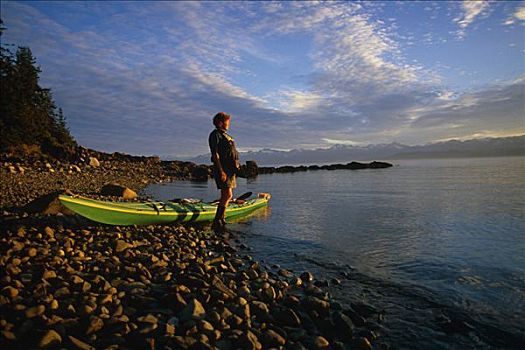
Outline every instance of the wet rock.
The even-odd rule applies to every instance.
[[[315,281],[314,284],[316,287],[327,288],[329,285],[328,281],[324,280],[325,281]]]
[[[350,304],[351,308],[357,312],[360,315],[365,318],[366,318],[374,314],[378,314],[379,312],[372,306],[366,303],[362,302],[357,303],[356,301],[356,303],[352,303]]]
[[[293,287],[294,286],[298,287],[303,285],[303,280],[298,277],[293,277],[290,281],[290,283]]]
[[[359,327],[363,326],[365,324],[366,320],[366,319],[350,308],[343,310],[343,313],[349,317],[353,323],[355,325]]]
[[[286,278],[293,278],[294,276],[295,275],[291,272],[285,269],[281,269],[278,271],[278,275]]]
[[[312,296],[307,296],[302,300],[302,304],[304,308],[308,311],[313,311],[317,312],[321,315],[328,315],[330,307],[330,306],[329,302],[320,299]]]
[[[337,332],[341,337],[343,339],[350,339],[352,338],[354,326],[350,318],[343,313],[339,311],[337,311],[333,313],[332,318],[336,328]]]
[[[340,280],[336,278],[333,278],[330,280],[333,285],[337,285],[338,286],[342,285],[341,280]]]
[[[458,320],[446,320],[438,324],[445,333],[467,333],[475,330],[475,328],[467,322],[466,321]]]
[[[369,340],[367,338],[363,337],[353,339],[350,343],[352,349],[359,350],[371,350],[373,349],[371,344]]]
[[[274,318],[276,322],[284,326],[293,327],[298,327],[301,325],[301,321],[297,314],[291,309],[285,308],[287,309],[280,310],[275,313]]]
[[[313,284],[309,284],[304,288],[304,292],[308,295],[316,296],[317,297],[323,297],[326,293],[324,290],[318,287]]]

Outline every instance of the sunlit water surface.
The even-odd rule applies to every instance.
[[[320,279],[339,278],[343,285],[330,287],[331,294],[343,304],[356,300],[365,301],[386,312],[382,323],[386,337],[395,348],[434,349],[525,348],[525,173],[525,157],[396,161],[393,169],[313,171],[288,174],[263,175],[249,181],[239,179],[236,195],[247,191],[272,193],[270,208],[231,226],[233,230],[241,232],[243,242],[253,249],[249,253],[256,259],[298,272],[311,271]],[[217,198],[218,193],[212,181],[205,183],[179,182],[149,186],[144,192],[160,201],[178,197],[190,197],[211,200]],[[446,333],[440,325],[442,314],[457,322],[467,322],[475,331]]]

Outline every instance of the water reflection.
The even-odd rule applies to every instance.
[[[270,219],[271,211],[270,207],[264,207],[256,209],[254,212],[249,213],[249,214],[237,217],[229,218],[226,222],[233,224],[237,223],[241,223],[254,219],[262,222],[266,222]]]

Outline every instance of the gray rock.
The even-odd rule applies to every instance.
[[[204,318],[206,314],[206,312],[203,306],[197,299],[193,298],[184,308],[181,313],[180,318],[182,321],[197,320]]]
[[[286,339],[283,337],[278,333],[271,329],[268,329],[263,332],[262,336],[262,340],[265,346],[270,347],[277,347],[284,346],[286,343]]]
[[[313,342],[314,348],[315,349],[325,349],[329,347],[330,346],[330,342],[329,344],[328,340],[321,336],[316,336]]]
[[[95,316],[91,316],[89,325],[86,331],[86,335],[89,335],[95,333],[104,327],[104,321],[99,317]]]
[[[135,247],[132,245],[134,244],[127,243],[126,241],[122,240],[117,240],[115,244],[115,249],[117,253],[119,253],[127,249]]]
[[[202,165],[193,169],[191,173],[191,177],[193,181],[199,181],[203,182],[208,180],[210,171],[209,172],[209,167],[204,165]]]
[[[58,198],[59,195],[62,194],[73,195],[72,191],[66,190],[58,190],[39,197],[30,202],[24,206],[24,210],[30,213],[40,213],[46,215],[55,215],[60,213],[66,215],[72,215],[75,213],[62,205]]]
[[[272,286],[269,286],[263,290],[263,292],[267,300],[271,302],[272,301],[276,299],[277,294],[275,290]]]
[[[54,330],[47,330],[40,339],[38,344],[39,348],[47,348],[55,346],[62,343],[62,337]]]
[[[100,163],[98,159],[94,157],[90,157],[89,160],[89,165],[93,167],[99,167],[100,165]]]
[[[19,292],[19,290],[11,286],[7,286],[2,289],[2,294],[12,299],[18,296]]]
[[[26,318],[33,318],[42,315],[45,311],[45,306],[43,305],[39,305],[27,309],[25,310],[25,314]]]
[[[151,314],[147,314],[149,315],[139,317],[136,319],[140,322],[147,323],[158,323],[158,318]]]
[[[237,344],[239,348],[249,350],[260,350],[262,349],[262,345],[257,337],[253,332],[249,331],[245,332],[247,333],[241,333],[239,337],[238,338]]]
[[[100,189],[100,194],[104,196],[114,196],[121,197],[125,199],[134,199],[137,197],[137,193],[134,191],[122,185],[115,183],[111,183],[103,186],[101,190]]]
[[[259,301],[252,301],[251,304],[252,305],[251,310],[254,315],[259,319],[262,321],[267,321],[269,318],[269,310],[268,306],[264,303]]]
[[[196,339],[190,336],[174,336],[173,339],[175,343],[179,347],[183,349],[188,349],[194,345],[197,342]]]
[[[72,336],[68,335],[68,338],[70,341],[75,347],[76,348],[82,350],[95,350],[95,347],[92,346]]]
[[[74,165],[70,165],[70,169],[73,171],[80,173],[81,171],[80,167],[77,167],[79,166],[72,164]]]

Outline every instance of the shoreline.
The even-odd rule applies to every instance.
[[[242,235],[234,232],[221,236],[212,233],[207,225],[158,225],[127,227],[101,225],[77,216],[28,213],[26,204],[44,194],[66,188],[78,194],[91,195],[98,193],[105,182],[117,182],[138,191],[151,183],[172,181],[161,172],[159,162],[144,161],[132,162],[110,160],[100,162],[99,166],[86,165],[77,170],[69,163],[37,164],[16,165],[15,173],[4,163],[1,168],[2,220],[0,239],[0,265],[5,272],[0,285],[0,348],[11,349],[23,347],[37,348],[108,349],[265,349],[270,348],[305,349],[386,349],[390,347],[371,328],[379,313],[367,304],[357,309],[343,305],[332,299],[328,291],[328,281],[318,281],[308,271],[298,274],[282,269],[276,272],[267,270],[250,256],[242,241]]]

